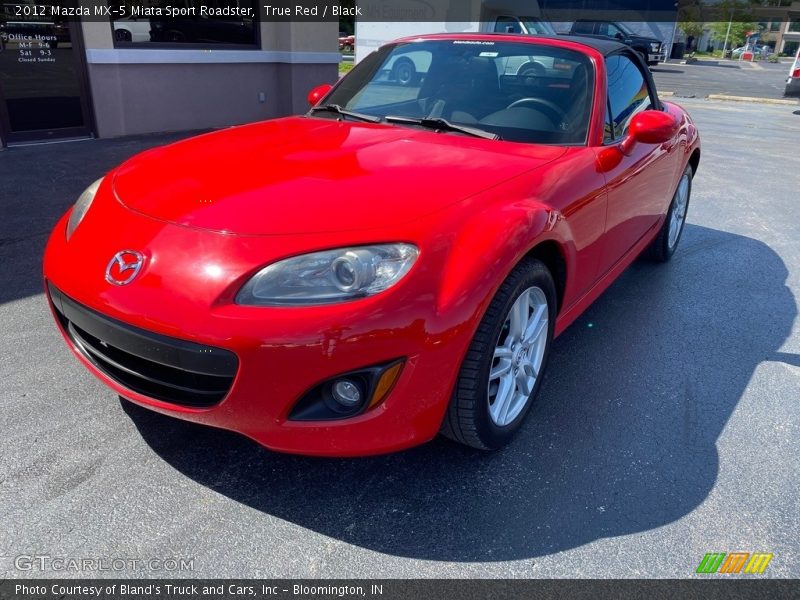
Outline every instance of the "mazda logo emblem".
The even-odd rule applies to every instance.
[[[105,276],[107,282],[114,285],[123,286],[132,282],[138,275],[144,263],[144,258],[142,254],[136,251],[128,250],[117,252],[108,264]]]

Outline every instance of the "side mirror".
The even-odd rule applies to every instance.
[[[635,115],[630,123],[627,135],[620,144],[620,149],[624,154],[629,155],[637,143],[652,144],[659,144],[667,142],[675,136],[679,127],[678,121],[670,113],[656,110],[645,110]]]
[[[307,96],[307,100],[310,106],[315,106],[329,93],[333,86],[329,84],[322,84],[312,89]]]

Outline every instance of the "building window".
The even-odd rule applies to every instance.
[[[787,29],[787,32],[791,32],[796,33],[800,32],[800,19],[790,19]]]
[[[111,23],[115,48],[133,47],[216,48],[259,48],[258,22],[257,17],[259,8],[256,0],[175,0],[109,0],[108,4],[112,11]]]

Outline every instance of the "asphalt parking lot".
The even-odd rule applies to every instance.
[[[173,138],[160,136],[14,148],[0,153],[0,382],[0,577],[96,574],[17,569],[15,557],[37,555],[73,558],[192,559],[194,570],[169,575],[207,577],[690,577],[706,552],[770,552],[775,555],[764,577],[800,577],[800,325],[797,318],[800,295],[800,156],[797,151],[800,114],[794,107],[681,99],[695,117],[703,138],[703,154],[681,247],[669,266],[637,262],[555,343],[546,380],[524,430],[512,446],[494,456],[477,453],[441,439],[401,454],[358,460],[328,460],[276,455],[236,435],[172,420],[126,404],[88,374],[70,354],[52,323],[41,292],[40,259],[48,230],[86,185],[130,154]],[[106,576],[160,576],[164,572],[127,570]]]
[[[692,64],[680,64],[673,62],[652,67],[653,77],[660,92],[671,92],[680,97],[689,97],[704,98],[711,94],[773,99],[782,99],[788,74],[792,63],[792,59],[784,59],[783,63],[775,64],[764,61],[754,63],[729,60],[701,60]]]

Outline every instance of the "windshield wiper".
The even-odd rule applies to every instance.
[[[318,112],[330,112],[335,113],[343,117],[347,117],[367,122],[377,123],[381,122],[381,118],[376,116],[350,111],[337,104],[326,104],[324,105],[316,106],[312,107],[310,111],[311,113]]]
[[[443,118],[418,118],[399,116],[386,116],[384,121],[395,123],[405,123],[417,125],[439,131],[447,131],[458,132],[485,139],[500,140],[500,136],[485,130],[468,126],[454,124]]]

